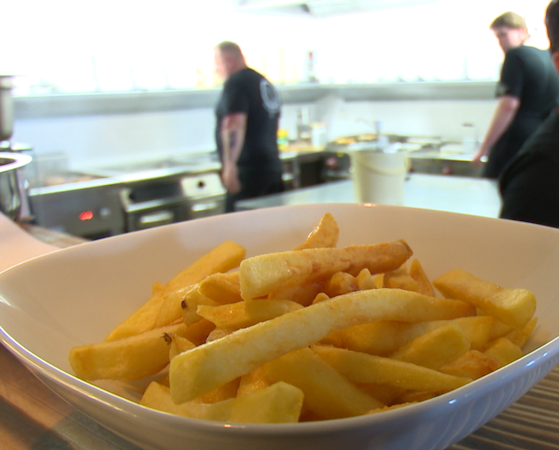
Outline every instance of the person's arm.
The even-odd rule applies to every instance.
[[[237,160],[238,162],[244,142],[247,122],[247,114],[242,112],[229,114],[223,117],[221,125],[221,134],[223,154],[222,161],[222,181],[225,187],[230,193],[234,194],[240,191],[241,187],[238,175]]]
[[[476,154],[474,155],[472,163],[476,166],[480,167],[482,157],[488,155],[491,149],[509,127],[513,120],[520,106],[520,99],[516,97],[508,95],[503,95],[499,100],[490,125],[485,137]]]

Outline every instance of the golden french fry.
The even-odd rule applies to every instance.
[[[181,315],[184,323],[188,325],[192,325],[203,318],[197,314],[198,305],[203,305],[216,306],[221,305],[212,299],[201,294],[196,285],[193,286],[184,293],[180,302],[173,302],[174,308],[178,305],[181,311]]]
[[[208,412],[211,408],[211,405],[193,402],[184,403],[180,405],[175,404],[171,398],[169,388],[163,384],[153,381],[152,381],[145,390],[140,403],[142,405],[154,409],[182,416],[201,419],[209,416]]]
[[[420,263],[417,259],[413,259],[410,264],[409,275],[416,281],[418,288],[418,292],[427,295],[433,296],[434,292],[433,288]]]
[[[261,297],[279,288],[283,288],[326,279],[335,273],[341,271],[356,275],[364,268],[369,269],[371,273],[385,272],[397,268],[412,255],[412,251],[404,240],[373,245],[353,246],[340,249],[334,248],[319,248],[268,254],[248,258],[241,263],[240,268],[241,295],[244,300]]]
[[[408,362],[436,370],[442,366],[452,361],[470,349],[470,344],[464,332],[455,324],[450,324],[434,330],[416,338],[392,354],[391,357],[398,360]]]
[[[270,292],[267,296],[268,299],[275,299],[290,300],[300,304],[303,306],[309,306],[317,295],[321,293],[324,285],[324,281],[317,282],[300,284],[302,285],[284,287]]]
[[[113,341],[74,347],[70,350],[69,359],[73,371],[76,376],[85,380],[94,380],[107,379],[128,381],[137,379],[154,374],[166,367],[169,362],[169,346],[164,338],[164,334],[175,334],[182,335],[186,329],[185,324],[178,324],[148,331],[141,334]]]
[[[272,385],[272,382],[267,378],[264,366],[261,366],[244,375],[240,378],[240,382],[239,387],[237,391],[237,396],[245,395],[249,393]]]
[[[232,331],[219,328],[216,328],[210,332],[207,338],[206,343],[208,343],[215,340],[220,339],[232,333]]]
[[[240,377],[227,383],[204,395],[193,400],[193,402],[211,404],[213,404],[236,397],[237,393],[240,383]]]
[[[332,347],[315,345],[310,348],[335,369],[353,383],[374,383],[401,388],[408,390],[438,390],[444,392],[450,391],[469,383],[472,379],[451,376],[423,366],[390,358],[381,357]]]
[[[218,329],[219,328],[232,331],[248,327],[284,314],[303,308],[300,304],[287,300],[276,300],[259,299],[255,300],[248,300],[236,303],[218,306],[199,305],[197,309],[197,314],[202,317],[214,323]]]
[[[159,282],[154,282],[152,286],[151,294],[152,296],[157,294],[161,292],[165,287],[165,285]]]
[[[420,292],[419,291],[418,283],[408,273],[405,264],[396,269],[385,273],[384,272],[383,283],[383,287],[388,288],[397,288],[416,292]]]
[[[304,243],[294,248],[294,250],[299,250],[315,248],[332,248],[336,246],[339,238],[339,228],[337,223],[332,214],[326,213],[308,236]]]
[[[394,403],[403,405],[416,403],[428,400],[436,397],[444,393],[439,391],[407,391],[398,397],[394,402]]]
[[[433,285],[446,297],[469,301],[487,314],[491,315],[516,329],[522,329],[534,315],[536,307],[536,300],[532,292],[525,289],[504,288],[490,282],[482,280],[463,270],[454,269],[438,277],[433,281]]]
[[[518,359],[523,356],[522,350],[510,340],[504,337],[502,337],[490,343],[483,353],[488,356],[494,359],[500,367],[502,367]]]
[[[369,270],[365,268],[365,269],[361,270],[357,276],[356,279],[358,287],[358,290],[376,289],[377,287],[376,282],[375,284],[374,278]]]
[[[164,334],[164,338],[169,346],[169,359],[171,359],[176,355],[195,347],[193,343],[186,338],[180,335],[176,334]]]
[[[324,293],[330,297],[334,297],[340,295],[346,294],[352,292],[358,291],[359,287],[356,278],[348,273],[344,272],[337,272],[325,283],[324,288]]]
[[[205,319],[202,319],[192,324],[187,326],[184,337],[190,341],[196,346],[200,345],[206,342],[209,335],[215,328],[215,324]]]
[[[377,289],[356,292],[336,297],[232,333],[224,337],[176,356],[171,362],[170,369],[171,391],[174,400],[179,403],[191,400],[253,370],[259,366],[278,357],[320,341],[331,333],[345,329],[356,324],[378,320],[418,321],[448,319],[475,314],[475,308],[466,302],[431,297],[412,292],[395,289]]]
[[[505,324],[501,321],[495,318],[493,324],[489,337],[489,341],[493,341],[500,337],[503,337],[511,332],[515,330],[512,326]],[[486,314],[482,312],[478,312],[478,314]]]
[[[211,299],[220,304],[229,304],[241,301],[240,290],[239,275],[238,270],[234,272],[222,273],[216,273],[207,277],[198,284],[198,289],[200,294]]]
[[[493,358],[477,350],[469,350],[455,360],[439,368],[439,371],[451,375],[462,377],[468,377],[474,380],[486,375],[498,369],[500,367]]]
[[[303,349],[290,353],[269,362],[264,367],[267,378],[273,381],[282,381],[298,387],[304,392],[304,406],[315,414],[325,419],[332,419],[356,416],[364,414],[371,410],[385,406],[381,401],[375,399],[359,389],[307,347]]]
[[[301,390],[286,383],[281,382],[237,398],[233,398],[212,404],[190,402],[178,405],[173,402],[168,388],[156,382],[152,382],[145,391],[140,404],[150,408],[170,413],[197,419],[236,423],[293,423],[298,421],[303,401],[303,394]]]
[[[246,250],[241,246],[231,241],[225,241],[209,252],[186,269],[177,274],[167,285],[164,294],[165,299],[162,304],[156,320],[156,326],[163,326],[174,322],[180,319],[182,315],[181,303],[183,299],[183,289],[195,285],[203,280],[210,275],[220,272],[222,273],[238,267],[245,256]]]
[[[388,356],[412,340],[426,333],[450,324],[456,324],[465,333],[472,348],[483,349],[490,340],[490,333],[494,319],[490,316],[472,316],[448,320],[426,321],[413,324],[399,322],[381,321],[355,326],[338,333],[338,338],[342,340],[337,346],[352,350],[380,356]]]
[[[181,318],[180,299],[178,303],[179,308],[166,306],[166,302],[174,303],[175,297],[169,299],[168,294],[197,283],[212,273],[219,272],[224,272],[238,266],[244,257],[246,252],[243,247],[231,241],[225,241],[174,276],[162,289],[156,288],[156,291],[148,301],[111,331],[105,340],[110,341],[134,335],[159,327],[171,324]],[[168,308],[172,311],[167,313]]]
[[[354,383],[357,387],[378,400],[387,405],[392,405],[399,396],[403,394],[406,390],[402,388],[386,384],[366,383]]]
[[[532,333],[537,323],[537,318],[535,317],[530,320],[522,330],[514,330],[510,332],[504,336],[508,339],[514,344],[521,348],[525,345],[528,339]]]
[[[418,402],[415,401],[412,401],[403,403],[399,404],[396,404],[391,406],[387,406],[370,411],[368,414],[376,414],[401,408],[407,406],[408,406]]]

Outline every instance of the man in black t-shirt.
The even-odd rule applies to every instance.
[[[524,143],[538,128],[549,115],[557,103],[559,96],[559,78],[554,68],[548,51],[524,45],[529,36],[524,18],[512,12],[508,12],[499,16],[492,22],[491,27],[505,55],[499,83],[496,92],[499,101],[486,136],[473,160],[473,164],[479,166],[483,157],[487,156],[488,160],[484,170],[484,176],[490,178],[498,178],[504,168],[516,154]]]
[[[503,172],[499,182],[502,201],[501,217],[555,227],[559,229],[559,113],[556,105],[553,112],[535,134],[531,136],[514,159],[507,166]],[[555,0],[547,7],[546,23],[550,44],[551,56],[555,68],[559,73],[559,1]]]
[[[215,64],[218,75],[224,79],[224,86],[216,108],[216,128],[215,137],[222,164],[222,181],[227,191],[227,212],[234,211],[235,203],[240,200],[279,192],[283,191],[282,167],[277,144],[277,133],[280,114],[280,102],[278,94],[273,85],[263,76],[247,66],[243,55],[238,45],[232,42],[226,41],[215,46]]]

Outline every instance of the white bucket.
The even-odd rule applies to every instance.
[[[370,203],[396,205],[403,205],[405,177],[409,169],[409,161],[405,150],[386,151],[376,148],[351,151],[352,172],[355,200],[360,203]]]

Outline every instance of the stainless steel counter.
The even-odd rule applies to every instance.
[[[489,217],[498,217],[501,203],[496,182],[488,179],[440,175],[421,174],[411,173],[405,182],[404,199],[404,206],[423,208],[478,215]],[[237,202],[237,211],[289,205],[319,203],[349,203],[355,201],[352,180],[343,180],[274,195]]]

